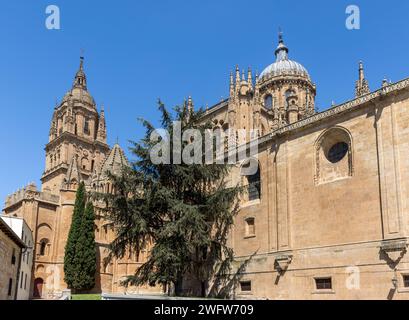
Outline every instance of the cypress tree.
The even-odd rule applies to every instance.
[[[154,127],[149,121],[142,120],[147,132],[141,142],[133,142],[132,151],[136,159],[131,168],[124,168],[123,174],[111,177],[115,193],[107,195],[97,195],[105,200],[107,217],[113,223],[117,238],[109,246],[110,252],[107,262],[113,258],[123,258],[130,250],[138,252],[151,244],[148,260],[132,275],[123,282],[124,285],[162,285],[173,290],[175,295],[183,295],[184,288],[189,284],[190,294],[202,296],[219,296],[222,289],[229,280],[233,258],[233,250],[227,245],[227,235],[233,224],[234,217],[238,211],[238,196],[241,189],[237,187],[228,187],[226,181],[231,166],[225,164],[194,164],[190,165],[173,161],[169,164],[154,164],[150,158],[150,152],[157,143],[150,140]],[[186,106],[174,108],[176,112],[173,118],[163,104],[159,103],[163,127],[167,133],[166,141],[170,143],[173,151],[173,132],[174,120],[180,121],[183,131],[189,129],[199,130],[203,137],[205,131],[213,128],[211,123],[202,124],[204,110],[194,111]],[[190,142],[185,142],[183,148]]]
[[[85,207],[86,197],[85,184],[81,182],[76,193],[76,197],[70,230],[65,248],[64,265],[64,280],[69,288],[75,289],[75,283],[77,275],[78,266],[76,263],[76,247],[80,234],[81,225]]]
[[[79,291],[84,291],[91,290],[95,285],[95,276],[97,263],[94,224],[95,219],[93,203],[89,201],[86,206],[81,222],[79,239],[76,245],[75,259],[74,260],[77,267],[77,273],[74,287]]]

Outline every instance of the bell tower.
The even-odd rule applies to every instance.
[[[67,180],[67,176],[74,162],[78,172],[79,179],[83,181],[88,181],[95,170],[99,168],[108,153],[110,149],[106,142],[107,135],[104,110],[102,107],[99,114],[95,102],[88,90],[87,83],[87,78],[84,69],[84,58],[81,56],[79,68],[75,76],[72,88],[65,95],[61,102],[55,108],[52,118],[49,136],[49,141],[45,148],[46,153],[45,170],[42,176],[42,189],[50,191],[54,194],[58,194],[60,190],[71,184]]]

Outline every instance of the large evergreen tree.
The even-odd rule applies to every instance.
[[[95,217],[93,205],[91,201],[87,202],[87,197],[84,183],[82,182],[77,190],[75,203],[71,225],[65,249],[64,266],[65,281],[69,287],[77,292],[86,291],[91,289],[95,286],[96,258],[96,250],[94,224]]]
[[[81,225],[85,207],[86,199],[86,193],[85,186],[83,182],[81,182],[77,190],[76,197],[70,230],[68,236],[67,242],[65,247],[64,266],[64,280],[69,288],[74,288],[75,283],[77,276],[78,265],[76,263],[76,248],[77,244],[80,234]]]
[[[122,258],[131,250],[138,252],[151,244],[148,260],[132,275],[125,281],[123,285],[163,285],[169,288],[173,288],[176,295],[182,295],[188,279],[190,285],[188,294],[218,296],[220,287],[227,281],[234,252],[227,244],[227,235],[233,223],[233,219],[238,210],[237,197],[240,191],[238,187],[227,187],[226,179],[230,169],[228,165],[212,164],[175,164],[173,138],[174,120],[182,122],[182,131],[189,129],[198,129],[204,137],[204,131],[212,128],[210,123],[202,124],[203,109],[196,112],[184,106],[175,108],[175,117],[171,115],[162,103],[158,103],[163,127],[168,134],[167,138],[171,145],[170,164],[154,164],[150,158],[150,151],[157,144],[149,139],[155,128],[147,121],[142,120],[147,132],[141,142],[133,142],[132,152],[137,157],[131,168],[124,168],[123,175],[111,176],[115,193],[108,195],[99,195],[105,199],[108,217],[117,233],[116,239],[111,243],[109,258]],[[189,143],[185,142],[182,149]]]
[[[97,260],[96,253],[95,232],[94,225],[95,217],[93,204],[90,200],[86,205],[85,211],[81,219],[80,234],[76,244],[75,259],[74,259],[77,269],[77,274],[74,286],[78,291],[84,291],[91,290],[95,285],[95,277]]]

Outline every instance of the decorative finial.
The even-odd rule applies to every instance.
[[[386,78],[385,76],[382,82],[382,87],[384,87],[388,86],[389,82],[388,84],[387,76]]]
[[[283,39],[283,33],[281,27],[279,27],[279,33],[278,31],[279,39],[279,43],[283,43],[284,42]]]
[[[283,33],[281,30],[281,26],[279,29],[279,42],[278,46],[275,51],[276,59],[277,61],[288,60],[288,54],[289,50],[288,49],[284,43],[283,37]]]
[[[81,48],[80,64],[79,69],[76,74],[74,82],[74,86],[76,87],[80,87],[86,90],[87,90],[86,79],[86,78],[83,66],[84,64],[83,50]]]
[[[250,86],[252,87],[253,83],[253,81],[251,67],[248,67],[247,81]]]
[[[188,99],[188,110],[193,110],[193,101],[192,96],[189,96]]]
[[[84,54],[85,50],[82,48],[81,47],[80,54],[80,68],[82,71],[83,67],[84,59]]]

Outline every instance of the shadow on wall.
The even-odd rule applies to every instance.
[[[256,251],[246,260],[240,265],[236,272],[232,275],[228,271],[225,276],[215,276],[215,280],[212,287],[210,288],[208,296],[217,298],[224,299],[232,298],[232,292],[234,299],[235,292],[235,288],[238,286],[241,279],[248,266],[256,255],[257,255],[258,251]],[[220,270],[223,270],[223,268],[228,268],[230,272],[230,265],[221,267]]]

